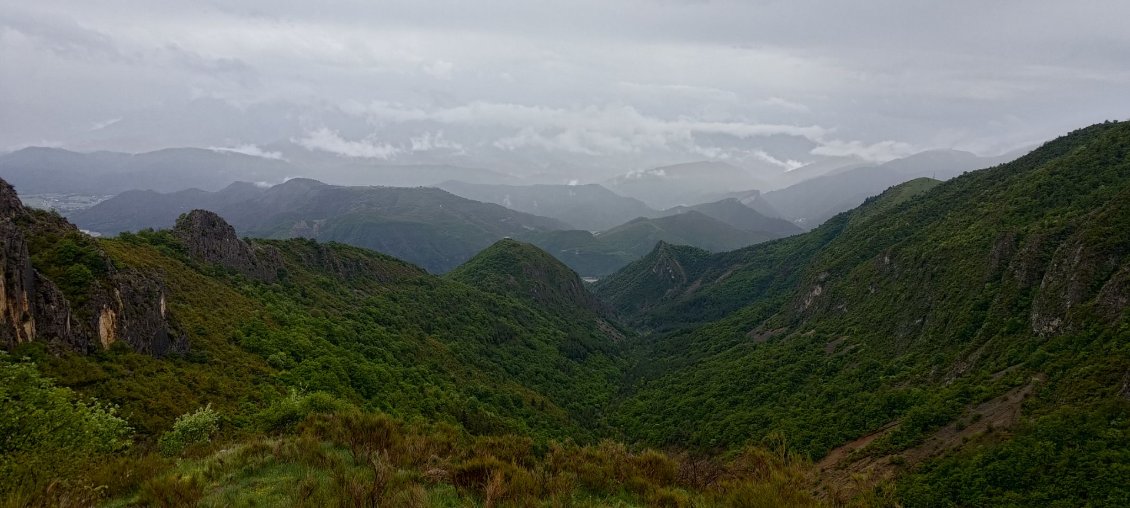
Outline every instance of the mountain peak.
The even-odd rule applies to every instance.
[[[309,188],[324,187],[330,185],[315,179],[303,177],[298,177],[296,178],[291,178],[278,185],[274,186],[274,188],[290,189],[291,188]]]
[[[270,282],[277,278],[277,268],[282,265],[277,252],[266,250],[257,251],[238,237],[234,228],[216,213],[200,209],[196,209],[180,216],[172,233],[183,243],[190,256],[206,262],[215,263],[248,276]]]

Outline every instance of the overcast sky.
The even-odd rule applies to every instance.
[[[826,156],[850,155],[880,161],[930,148],[955,148],[996,155],[1100,120],[1130,118],[1130,2],[1123,0],[946,0],[767,0],[763,1],[603,0],[292,1],[78,0],[0,0],[0,151],[35,145],[139,151],[167,146],[226,147],[269,156],[285,156],[280,147],[382,161],[465,159],[483,165],[513,154],[533,163],[618,166],[710,158],[761,162],[785,169]]]

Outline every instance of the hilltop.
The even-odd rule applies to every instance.
[[[576,273],[559,261],[535,246],[511,239],[503,239],[482,251],[470,260],[447,274],[449,278],[491,291],[533,301],[547,308],[567,311],[574,309],[599,310],[602,306],[586,288]]]

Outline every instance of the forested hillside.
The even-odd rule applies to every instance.
[[[28,270],[24,276],[8,266],[3,294],[54,293],[56,280],[63,294],[48,302],[36,296],[10,304],[31,306],[26,326],[6,318],[4,325],[12,354],[4,359],[4,369],[28,383],[27,360],[63,385],[78,387],[83,394],[114,403],[142,443],[167,431],[174,418],[204,405],[224,415],[225,434],[244,436],[297,423],[303,416],[290,406],[310,397],[334,407],[352,406],[408,419],[448,423],[475,434],[515,434],[543,441],[551,437],[588,442],[605,431],[599,408],[607,405],[615,392],[624,363],[609,351],[626,333],[610,327],[593,307],[564,315],[564,301],[551,308],[433,276],[412,265],[359,248],[301,240],[243,242],[219,216],[198,210],[181,218],[173,231],[145,232],[97,242],[82,235],[56,215],[21,208],[10,187],[4,186],[9,259]],[[61,456],[40,453],[24,425],[27,415],[6,413],[4,427],[12,436],[3,449],[4,492],[43,496],[51,478],[38,469]],[[75,309],[75,319],[91,319],[94,336],[66,342],[16,333],[26,328],[48,331],[59,306]],[[148,274],[160,289],[128,299],[121,308],[99,303],[100,289],[114,283],[119,274]],[[184,346],[157,349],[146,329],[130,325],[146,318],[168,323],[169,335],[184,336]],[[87,466],[78,455],[65,466],[76,472]],[[26,394],[4,391],[4,401],[22,401]],[[32,276],[38,289],[12,284]],[[145,310],[158,307],[161,313],[147,317]],[[79,275],[73,267],[91,265]],[[76,452],[62,445],[56,453]]]
[[[1130,284],[1130,123],[1108,123],[1073,132],[1014,162],[937,184],[918,180],[894,188],[804,235],[718,255],[666,246],[596,286],[598,294],[638,327],[662,331],[641,342],[630,395],[618,404],[614,421],[625,433],[652,443],[724,448],[774,435],[784,436],[792,447],[819,458],[824,477],[832,483],[898,477],[899,494],[910,505],[1048,504],[1057,499],[1087,499],[1106,506],[1125,503],[1130,444],[1130,404],[1125,383],[1130,371],[1130,330],[1127,313]]]
[[[55,214],[23,208],[10,185],[0,183],[0,338],[7,353],[0,353],[0,496],[6,505],[241,506],[254,504],[316,506],[1122,506],[1130,503],[1130,168],[1130,122],[1099,124],[1070,133],[1016,161],[942,182],[922,178],[896,186],[806,233],[719,254],[661,241],[646,257],[588,288],[570,268],[531,244],[503,238],[440,278],[406,262],[361,248],[306,239],[243,240],[221,215],[198,209],[179,216],[171,229],[92,239]]]

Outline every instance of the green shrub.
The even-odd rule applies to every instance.
[[[177,455],[183,452],[187,447],[197,444],[208,442],[213,434],[218,430],[219,414],[208,405],[193,412],[185,414],[179,417],[174,424],[172,429],[161,436],[158,441],[158,446],[162,454],[169,456]]]
[[[324,392],[316,392],[309,394],[299,394],[297,390],[292,389],[288,396],[275,401],[256,416],[260,426],[266,431],[280,431],[292,428],[311,414],[322,414],[331,413],[343,408],[345,404],[331,395]]]
[[[126,421],[115,415],[116,407],[100,403],[82,401],[71,389],[55,386],[52,381],[41,376],[33,362],[12,362],[6,353],[0,352],[0,494],[16,491],[33,492],[50,483],[71,477],[93,458],[120,450],[129,445],[131,429]],[[68,489],[67,485],[56,485],[56,491]]]

